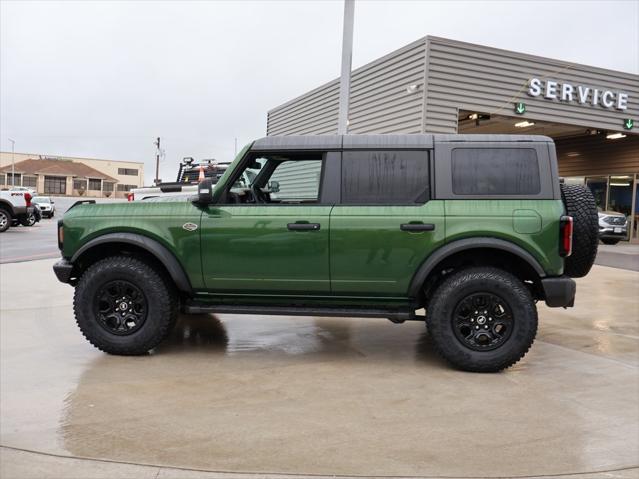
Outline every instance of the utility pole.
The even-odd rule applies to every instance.
[[[12,187],[15,187],[15,156],[14,158],[15,151],[14,153],[15,147],[15,140],[8,138],[8,139],[12,144]]]
[[[159,178],[159,170],[160,150],[160,137],[157,137],[157,139],[155,143],[156,147],[156,169],[155,180],[155,184],[158,185],[160,181]]]
[[[339,107],[338,124],[338,134],[346,134],[348,130],[349,101],[352,58],[353,32],[354,18],[354,0],[344,0],[344,7],[343,35],[342,50],[342,58],[340,82]]]

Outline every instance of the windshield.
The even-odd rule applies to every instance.
[[[50,203],[50,199],[47,197],[36,197],[31,201],[38,203]]]

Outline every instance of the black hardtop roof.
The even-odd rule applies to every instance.
[[[550,142],[554,141],[547,136],[535,135],[478,134],[427,134],[396,134],[350,135],[302,135],[280,136],[269,136],[258,139],[252,144],[252,150],[268,151],[283,149],[307,150],[332,149],[391,148],[401,149],[424,148],[432,148],[434,143],[445,142]]]

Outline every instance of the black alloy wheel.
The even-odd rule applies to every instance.
[[[458,302],[453,314],[453,326],[456,337],[467,347],[476,351],[488,351],[499,347],[509,338],[513,328],[513,315],[506,302],[497,295],[486,292],[479,292],[467,296]]]
[[[100,325],[112,334],[119,335],[130,335],[140,329],[146,320],[148,312],[147,301],[143,292],[136,286],[125,280],[108,281],[97,291],[95,301],[96,309],[95,313]]]

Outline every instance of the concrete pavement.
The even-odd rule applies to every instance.
[[[639,273],[597,266],[587,278],[578,280],[577,307],[565,310],[540,307],[539,338],[524,361],[503,373],[487,375],[457,372],[435,356],[422,323],[395,325],[381,319],[347,319],[219,315],[182,318],[170,340],[146,357],[113,357],[98,352],[84,340],[74,324],[71,306],[72,288],[52,280],[52,259],[0,266],[1,343],[0,460],[2,477],[151,477],[235,477],[240,474],[262,477],[266,474],[451,477],[507,477],[582,473],[597,477],[637,477],[639,461]]]

